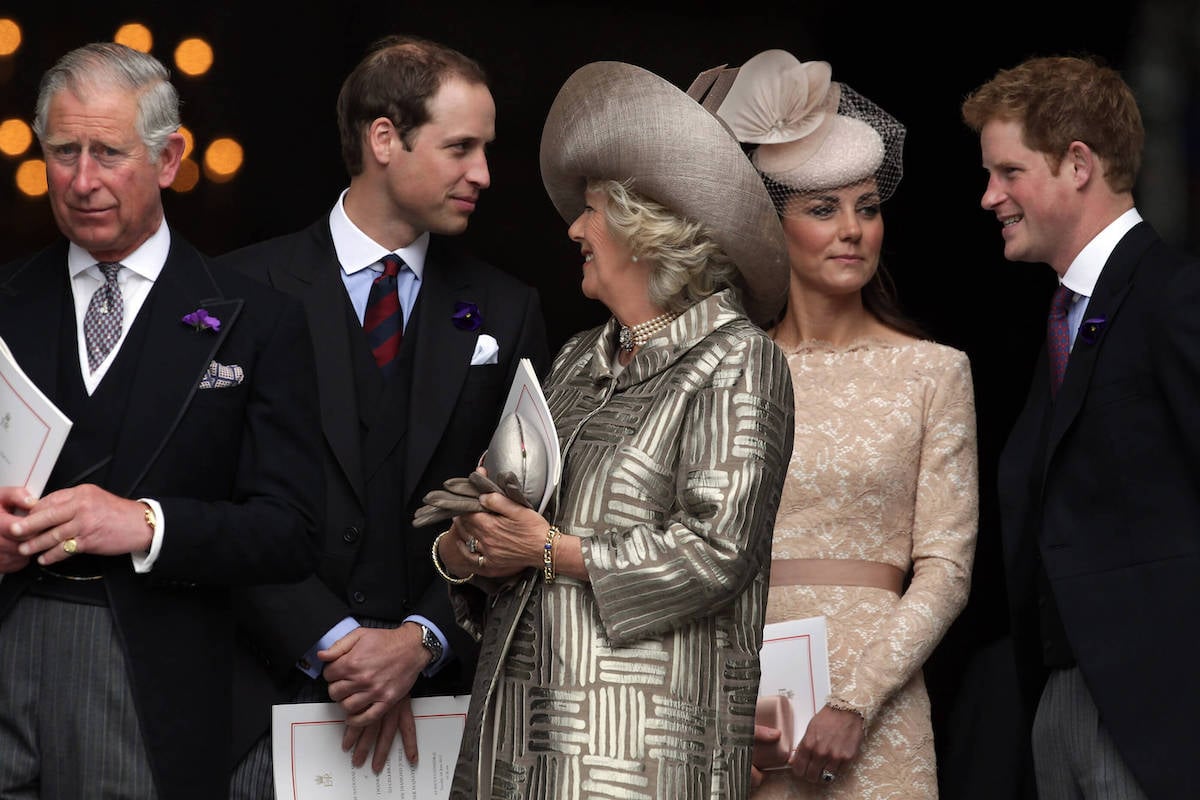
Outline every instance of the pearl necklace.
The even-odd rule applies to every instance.
[[[664,328],[676,319],[683,312],[668,312],[641,323],[631,326],[620,325],[618,336],[618,345],[620,350],[624,352],[631,352],[634,348],[644,345],[654,333]]]

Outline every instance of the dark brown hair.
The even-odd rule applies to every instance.
[[[391,121],[406,147],[411,147],[411,133],[430,120],[429,102],[444,82],[451,78],[459,78],[469,83],[487,85],[487,75],[478,63],[452,48],[417,37],[396,35],[378,40],[344,81],[337,100],[337,117],[344,163],[351,177],[362,172],[364,133],[375,120],[382,117]]]

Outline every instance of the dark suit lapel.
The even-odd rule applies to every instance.
[[[243,301],[239,298],[223,298],[200,254],[173,234],[170,253],[160,275],[139,314],[149,314],[145,349],[140,355],[133,381],[125,424],[116,444],[109,483],[117,494],[128,494],[138,485],[183,415],[217,349],[236,325]],[[182,316],[202,307],[221,321],[220,330],[198,330],[182,321]]]
[[[5,341],[23,372],[53,401],[58,397],[58,353],[63,313],[69,309],[65,302],[68,294],[67,244],[64,240],[32,258],[0,286],[0,313],[4,314],[3,328]],[[78,353],[71,356],[78,362]]]
[[[1102,270],[1083,317],[1084,322],[1077,334],[1065,375],[1054,405],[1045,454],[1047,464],[1063,436],[1079,412],[1085,399],[1097,358],[1104,344],[1106,331],[1113,324],[1120,307],[1131,288],[1136,266],[1146,250],[1157,238],[1152,228],[1143,222],[1131,229],[1116,246]]]
[[[474,287],[464,278],[452,253],[447,252],[435,235],[431,240],[424,271],[420,313],[416,321],[419,327],[418,347],[414,357],[408,433],[409,438],[404,473],[405,488],[404,497],[409,498],[425,470],[457,404],[462,387],[466,379],[478,334],[485,331],[488,309],[481,289]],[[460,330],[454,326],[452,319],[456,301],[474,302],[479,306],[485,327],[477,331]]]
[[[322,219],[310,227],[303,246],[270,268],[271,284],[286,292],[302,298],[313,342],[324,434],[337,461],[360,500],[365,503],[363,471],[359,432],[359,410],[356,397],[356,381],[351,354],[350,332],[347,323],[348,298],[326,218]]]

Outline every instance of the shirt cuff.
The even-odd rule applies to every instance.
[[[330,648],[339,640],[356,628],[360,627],[358,622],[351,617],[346,617],[336,624],[309,649],[296,663],[296,667],[313,679],[317,679],[322,674],[324,664],[317,656],[318,651]]]

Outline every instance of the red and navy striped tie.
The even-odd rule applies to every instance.
[[[403,316],[397,290],[397,275],[406,264],[394,253],[382,257],[383,271],[373,282],[368,298],[363,325],[376,362],[385,377],[389,377],[394,373],[403,333]]]

